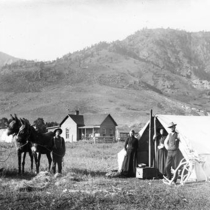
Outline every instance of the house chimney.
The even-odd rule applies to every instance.
[[[79,110],[76,110],[75,113],[75,115],[79,115]]]

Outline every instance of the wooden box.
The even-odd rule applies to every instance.
[[[141,167],[143,168],[137,167],[136,170],[136,178],[145,179],[150,179],[157,178],[158,176],[158,170],[156,168],[146,167]]]

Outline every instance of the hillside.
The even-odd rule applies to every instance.
[[[210,32],[205,32],[189,33],[189,32],[167,29],[146,29],[139,31],[123,40],[110,43],[102,42],[80,51],[65,55],[61,58],[51,62],[40,62],[20,60],[9,65],[4,65],[0,71],[0,116],[7,116],[11,113],[15,113],[33,120],[39,117],[43,117],[48,121],[60,121],[69,112],[79,109],[81,113],[111,113],[119,124],[125,124],[130,125],[145,121],[149,118],[150,108],[154,113],[167,114],[184,114],[203,115],[210,111],[209,101],[210,97]]]
[[[20,59],[14,57],[2,52],[0,52],[0,67],[5,66],[3,65],[8,65],[12,63],[17,61],[18,60]]]

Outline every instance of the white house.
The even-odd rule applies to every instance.
[[[61,135],[67,142],[75,142],[82,139],[87,139],[91,136],[115,136],[115,131],[117,124],[110,114],[100,114],[84,115],[80,115],[78,110],[75,114],[68,114],[63,120],[60,124],[60,128],[64,131]]]

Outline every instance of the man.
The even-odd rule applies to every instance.
[[[176,167],[175,164],[176,159],[178,154],[179,145],[179,141],[180,141],[178,133],[175,130],[176,126],[177,125],[172,122],[171,122],[168,127],[169,128],[171,129],[170,133],[169,133],[164,142],[165,147],[168,151],[166,162],[166,174],[168,179],[171,180],[172,176],[171,171],[171,166]],[[175,184],[177,180],[177,175],[176,173],[175,179],[173,180]]]
[[[58,173],[61,173],[62,171],[62,161],[65,154],[65,150],[66,150],[65,146],[65,142],[63,138],[59,135],[62,133],[62,129],[58,128],[54,131],[53,144],[53,149],[52,153],[53,159],[53,164],[52,168],[54,175],[56,172],[56,163],[58,166]]]

